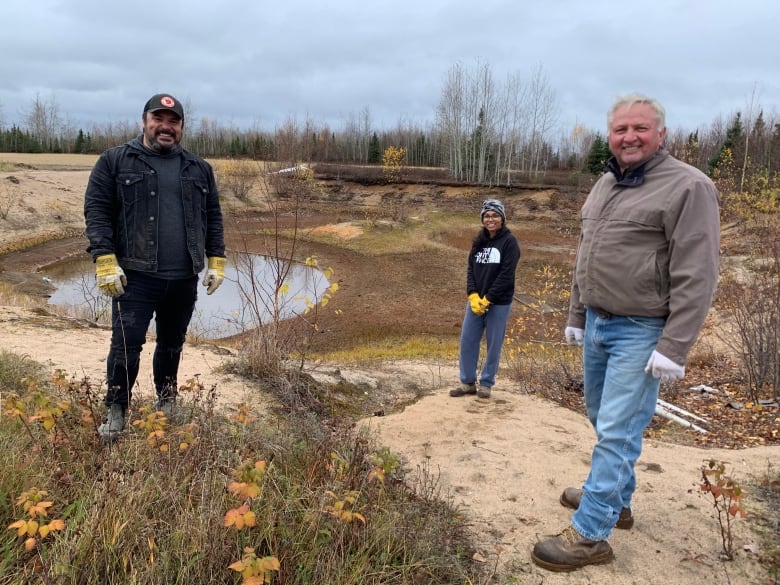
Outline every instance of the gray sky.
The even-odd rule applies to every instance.
[[[568,133],[577,122],[597,131],[605,128],[605,111],[617,95],[637,90],[651,95],[666,105],[668,128],[695,129],[740,110],[746,114],[751,102],[777,117],[780,113],[780,0],[661,0],[638,2],[615,0],[344,0],[325,3],[311,0],[185,0],[118,2],[102,0],[2,0],[0,7],[0,121],[19,124],[37,96],[45,103],[57,103],[61,116],[76,127],[140,120],[142,105],[154,92],[169,92],[192,107],[187,113],[190,119],[212,118],[221,126],[272,130],[289,119],[327,123],[335,130],[367,108],[374,129],[392,129],[400,120],[425,125],[433,122],[447,72],[457,62],[470,72],[478,62],[488,65],[499,84],[512,74],[528,82],[540,66],[557,98],[560,133]]]

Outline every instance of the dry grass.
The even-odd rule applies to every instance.
[[[224,413],[214,410],[214,390],[198,382],[180,390],[177,414],[170,420],[140,404],[131,405],[131,420],[121,438],[111,446],[101,445],[95,431],[103,410],[89,380],[68,380],[57,374],[49,382],[37,377],[40,367],[20,356],[0,354],[0,383],[8,376],[26,383],[9,386],[16,393],[4,396],[6,413],[0,420],[0,464],[5,471],[0,478],[0,522],[4,527],[29,516],[15,501],[33,487],[45,491],[51,506],[39,520],[64,522],[62,532],[38,536],[38,544],[28,552],[14,531],[0,531],[0,584],[26,584],[40,579],[45,583],[239,583],[230,566],[249,552],[277,567],[268,583],[324,585],[398,583],[479,583],[481,568],[468,562],[464,520],[439,493],[436,477],[426,469],[405,475],[396,457],[350,425],[302,411],[264,414],[243,403]],[[301,390],[270,382],[258,392]]]
[[[59,170],[62,169],[91,169],[99,155],[75,154],[59,154],[43,153],[39,154],[31,153],[0,153],[0,165],[6,164],[12,168],[3,168],[3,170],[13,170],[13,168],[25,168]]]

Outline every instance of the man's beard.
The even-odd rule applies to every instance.
[[[151,141],[151,146],[154,151],[160,154],[165,154],[169,153],[178,146],[178,142],[175,141],[171,146],[165,146],[161,144],[157,141],[155,136]]]
[[[174,143],[170,146],[164,145],[158,142],[157,137],[162,133],[158,133],[153,136],[146,135],[146,139],[150,146],[151,150],[159,154],[167,154],[171,152],[179,146],[179,141],[174,138]],[[173,136],[169,134],[166,135],[173,138]]]

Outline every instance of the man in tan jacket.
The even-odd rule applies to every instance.
[[[716,187],[702,172],[672,157],[663,146],[666,131],[664,108],[658,101],[638,93],[620,97],[608,112],[608,141],[612,156],[603,175],[591,191],[581,211],[581,233],[574,269],[568,321],[564,334],[568,344],[583,346],[584,395],[587,412],[596,434],[590,472],[582,488],[566,487],[560,498],[561,504],[575,510],[571,524],[556,536],[536,543],[531,554],[535,564],[553,571],[569,571],[587,565],[612,561],[613,552],[607,541],[614,527],[628,529],[635,523],[630,503],[636,486],[634,466],[641,452],[643,433],[655,411],[661,381],[680,380],[684,375],[686,358],[706,318],[717,283],[719,259],[719,207]]]

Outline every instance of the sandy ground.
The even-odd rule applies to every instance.
[[[586,475],[594,435],[585,417],[536,397],[524,394],[501,377],[491,399],[451,398],[446,394],[457,378],[456,364],[394,363],[367,372],[323,365],[317,375],[359,379],[374,393],[386,388],[389,380],[425,388],[428,394],[403,411],[362,421],[363,425],[401,458],[413,476],[418,467],[428,469],[442,495],[462,509],[476,537],[475,560],[497,571],[497,583],[570,584],[714,584],[766,584],[766,575],[755,561],[758,539],[749,520],[738,520],[734,528],[737,559],[729,563],[719,560],[721,545],[718,521],[709,495],[698,491],[701,464],[711,458],[726,461],[733,476],[744,483],[780,465],[780,447],[763,447],[738,451],[706,450],[648,441],[637,466],[638,486],[634,504],[636,523],[631,531],[615,531],[610,541],[617,557],[611,564],[585,568],[570,574],[552,574],[531,564],[529,552],[537,538],[560,531],[568,522],[571,513],[557,503],[563,487],[580,484]],[[70,322],[66,328],[58,319],[19,307],[1,306],[0,311],[0,349],[17,352],[78,378],[87,376],[99,384],[103,382],[109,330]],[[88,171],[25,171],[0,173],[0,182],[6,186],[9,174],[18,176],[24,197],[0,223],[0,246],[40,233],[81,229],[81,199]],[[185,346],[179,383],[197,374],[206,385],[216,384],[220,399],[227,403],[258,398],[258,391],[237,378],[216,372],[230,354],[212,345]],[[154,343],[146,344],[139,378],[142,400],[152,399],[142,388],[152,388],[150,366]],[[759,502],[748,495],[747,504],[760,517]],[[707,380],[688,380],[693,386]],[[52,205],[52,192],[56,193],[56,205]]]

